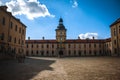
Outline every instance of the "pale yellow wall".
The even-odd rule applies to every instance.
[[[64,30],[57,30],[56,33],[56,38],[59,43],[61,41],[60,39],[62,36],[62,42],[64,42],[66,39],[66,31]]]
[[[64,55],[67,56],[79,56],[79,50],[81,52],[81,56],[94,56],[95,55],[95,51],[96,51],[96,55],[98,55],[98,56],[103,54],[104,55],[105,55],[104,52],[104,43],[69,43],[65,43],[65,49],[64,53],[65,51]],[[57,44],[56,43],[52,43],[46,44],[48,43],[43,43],[39,44],[41,43],[35,44],[37,43],[32,44],[28,43],[30,44],[25,44],[29,46],[28,47],[26,51],[28,51],[28,54],[31,55],[37,56],[41,56],[41,51],[44,51],[44,56],[53,56],[52,53],[53,50],[54,52],[54,56],[57,56]],[[109,49],[109,46],[108,49],[105,48],[105,50],[110,50]],[[43,49],[41,46],[42,44],[44,47]],[[47,55],[47,50],[49,53],[49,55]],[[38,48],[35,46],[39,45],[39,47]],[[83,46],[86,44],[86,48]],[[89,47],[89,44],[91,44],[91,47]],[[96,44],[96,47],[94,47],[94,44]],[[54,45],[54,48],[52,48],[52,45]],[[38,54],[36,54],[36,51],[38,51]],[[72,54],[69,54],[69,50],[71,53]],[[48,49],[47,46],[47,45],[49,45]],[[33,54],[30,52],[33,51]],[[83,52],[86,51],[86,54]],[[31,47],[33,44],[33,48]],[[110,42],[106,43],[109,44],[109,43]],[[100,44],[101,46],[102,47],[99,46]],[[69,47],[70,44],[70,49]],[[101,54],[100,52],[101,49]],[[90,53],[91,50],[91,55]]]
[[[19,54],[20,52],[19,52],[20,50],[24,52],[22,52],[21,53],[21,54],[24,53],[24,55],[26,51],[25,50],[26,45],[25,44],[26,29],[26,26],[25,26],[19,21],[14,18],[10,13],[5,11],[0,8],[0,36],[3,32],[4,34],[4,40],[1,40],[0,38],[0,44],[1,46],[4,42],[4,45],[3,45],[7,51],[8,47],[12,49],[11,50],[17,49],[16,50],[16,54]],[[5,19],[5,25],[2,24],[3,16]],[[9,36],[11,36],[11,42],[9,42]],[[16,32],[15,28],[17,24],[17,30]],[[19,33],[19,29],[21,28],[21,33]],[[14,41],[16,37],[16,44]],[[11,21],[12,23],[12,29],[11,26]],[[20,40],[20,45],[19,42],[19,38]],[[24,29],[24,34],[23,32]],[[22,43],[23,41],[23,45]]]
[[[119,54],[120,56],[120,22],[111,26],[111,34],[112,48],[112,55],[116,55]],[[114,35],[114,34],[114,29],[116,33],[116,35]],[[114,42],[116,39],[116,45]],[[115,52],[115,47],[116,49],[117,52]]]
[[[28,51],[28,55],[35,55],[33,56],[37,55],[35,56],[41,56],[42,51],[44,51],[44,56],[52,56],[56,56],[56,52],[57,44],[56,43],[50,44],[52,43],[45,43],[43,44],[42,42],[41,44],[26,44],[26,51]],[[38,54],[36,54],[36,51],[38,51]],[[44,47],[42,49],[42,44]],[[47,55],[47,50],[49,54]],[[33,49],[31,46],[33,45]],[[33,50],[33,54],[31,53]],[[47,47],[48,44],[48,49]],[[53,54],[51,53],[54,52]],[[28,49],[27,46],[28,45]],[[38,47],[36,46],[38,45]],[[53,46],[55,47],[52,47]],[[26,53],[26,55],[27,55],[27,54]]]

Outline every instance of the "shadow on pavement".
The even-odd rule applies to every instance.
[[[51,70],[52,72],[53,68],[49,66],[55,62],[55,60],[49,60],[41,59],[31,58],[27,58],[24,63],[18,63],[18,62],[14,60],[4,61],[0,61],[0,80],[29,80],[35,76],[42,71],[47,70]]]

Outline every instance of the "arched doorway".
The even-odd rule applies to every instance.
[[[62,57],[63,55],[63,51],[61,49],[59,52],[59,57]]]

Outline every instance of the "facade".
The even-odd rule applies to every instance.
[[[59,22],[59,26],[58,24],[56,31],[55,29],[56,33],[56,39],[54,40],[45,40],[44,38],[41,40],[30,40],[30,37],[27,41],[26,39],[26,55],[29,56],[56,56],[60,57],[65,56],[109,56],[113,54],[111,54],[112,50],[112,47],[111,38],[105,39],[94,39],[94,36],[93,39],[79,39],[81,38],[75,39],[66,39],[66,34],[67,30],[64,25],[63,22],[62,18],[60,18]]]
[[[111,34],[112,48],[112,52],[113,56],[120,56],[120,18],[118,19],[113,23],[110,25],[111,30]]]
[[[59,23],[57,27],[57,29],[55,29],[56,33],[56,39],[52,40],[47,40],[43,38],[42,40],[31,40],[30,38],[27,40],[25,40],[26,32],[26,26],[18,19],[13,16],[12,15],[10,12],[7,12],[7,7],[5,6],[0,6],[0,59],[7,57],[15,57],[18,55],[22,55],[26,54],[28,56],[55,56],[59,57],[66,56],[120,56],[120,18],[118,19],[110,25],[111,33],[111,38],[105,39],[94,39],[94,36],[93,39],[80,39],[80,37],[77,39],[67,39],[67,34],[66,36],[67,30],[63,23],[63,19],[61,18],[59,19]]]
[[[10,12],[7,12],[7,7],[5,6],[0,6],[0,59],[7,57],[15,57],[17,55],[21,54],[25,54],[26,50],[25,52],[25,46],[26,48],[25,44],[26,28],[26,26],[18,19],[13,16],[12,15]]]

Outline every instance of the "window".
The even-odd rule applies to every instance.
[[[116,29],[114,27],[114,36],[116,36]]]
[[[14,43],[16,43],[16,38],[14,38]]]
[[[79,43],[79,48],[81,48],[80,44]]]
[[[9,37],[9,42],[11,42],[12,41],[12,37],[10,35]]]
[[[24,35],[24,30],[22,30],[22,34]]]
[[[89,48],[91,48],[91,44],[89,44]]]
[[[91,50],[89,50],[89,54],[91,55]]]
[[[74,55],[76,55],[76,51],[74,51]]]
[[[27,43],[27,47],[28,49],[28,45]]]
[[[84,50],[84,55],[86,55],[86,50]]]
[[[101,54],[101,50],[99,50],[100,55]]]
[[[13,25],[12,21],[10,24],[10,28],[12,29]]]
[[[44,48],[43,44],[42,43],[41,47]]]
[[[32,56],[33,54],[33,49],[31,52]]]
[[[94,44],[94,48],[96,48],[96,44]]]
[[[114,48],[114,52],[116,55],[117,51],[117,50],[118,49]]]
[[[24,52],[24,49],[22,49],[22,52]]]
[[[19,28],[19,33],[21,33],[21,28]]]
[[[79,56],[81,56],[81,51],[79,51]]]
[[[20,45],[20,38],[18,42]]]
[[[23,39],[21,44],[24,45],[24,42]]]
[[[94,50],[94,54],[96,57],[96,50]]]
[[[116,45],[116,40],[114,40],[114,44]]]
[[[71,55],[71,51],[69,49],[69,55]]]
[[[38,54],[38,49],[36,52],[37,56]]]
[[[31,46],[33,49],[33,44]]]
[[[74,48],[76,48],[76,44],[74,44]]]
[[[30,55],[29,54],[29,51],[26,51],[26,56]]]
[[[52,55],[54,55],[54,51],[52,51]]]
[[[1,40],[4,40],[4,33],[2,33],[1,36]]]
[[[84,44],[84,48],[86,48],[86,44]]]
[[[47,45],[47,49],[49,47],[48,43]]]
[[[107,49],[108,48],[108,44],[106,44]]]
[[[42,51],[41,54],[41,56],[44,56],[44,51]]]
[[[18,51],[20,54],[21,50],[20,47]]]
[[[37,48],[40,46],[36,45]]]
[[[59,44],[57,44],[57,48],[59,48]]]
[[[99,48],[101,48],[101,44],[99,44]]]
[[[3,25],[5,25],[5,17],[3,17],[2,22]]]
[[[52,48],[54,48],[54,45],[52,43]]]
[[[70,49],[70,44],[68,46]]]
[[[86,50],[84,50],[85,55],[86,54]]]
[[[17,27],[18,28],[16,24],[15,29],[15,31],[17,31]]]
[[[106,47],[106,44],[103,45]]]
[[[49,55],[49,51],[47,51],[47,57]]]

